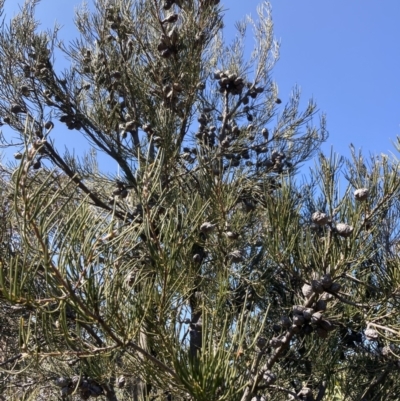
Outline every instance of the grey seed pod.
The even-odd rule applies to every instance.
[[[379,335],[377,331],[373,329],[367,328],[365,331],[365,335],[368,340],[373,341],[377,341],[379,337]]]
[[[26,96],[28,96],[30,93],[29,87],[25,85],[23,85],[20,87],[20,91],[21,95]]]
[[[227,231],[226,230],[225,234],[228,239],[233,240],[237,240],[239,238],[239,234],[237,232]]]
[[[213,75],[213,78],[216,79],[216,80],[221,78],[221,72],[220,70],[216,70]]]
[[[268,343],[266,338],[264,337],[258,337],[257,340],[256,344],[258,348],[262,350],[263,349],[266,347],[267,343]]]
[[[302,287],[302,292],[304,296],[308,298],[309,297],[314,293],[314,291],[312,287],[313,286],[307,285],[309,284],[304,284]]]
[[[324,289],[320,280],[311,280],[311,285],[313,290],[318,294],[322,294],[324,291]]]
[[[232,263],[238,263],[242,261],[243,259],[243,255],[241,251],[239,250],[235,250],[228,254],[228,256],[229,258]]]
[[[71,380],[72,380],[72,385],[75,386],[80,385],[82,378],[80,376],[76,375],[74,376],[73,376]]]
[[[335,293],[339,292],[341,288],[341,285],[338,283],[334,282],[334,284],[333,282],[330,288],[330,292],[331,291]]]
[[[311,217],[313,223],[314,223],[321,226],[325,225],[330,222],[330,220],[329,216],[324,213],[318,211],[314,213],[313,213]]]
[[[362,188],[355,190],[354,194],[355,200],[360,201],[364,201],[368,198],[369,194],[369,190],[366,188]]]
[[[276,374],[273,373],[269,370],[268,370],[263,373],[263,380],[267,381],[266,382],[266,384],[270,385],[274,383],[275,383],[276,379],[277,379]]]
[[[306,335],[308,335],[312,333],[314,329],[313,328],[310,324],[305,324],[302,329],[302,332]]]
[[[202,256],[199,254],[194,254],[193,257],[193,261],[196,263],[201,263],[202,259]]]
[[[312,316],[315,312],[316,311],[312,308],[305,308],[303,312],[303,317],[304,315],[305,320],[310,321],[312,317]]]
[[[88,389],[90,393],[89,396],[96,397],[97,397],[103,394],[103,390],[102,387],[97,384],[93,383],[89,385]]]
[[[60,377],[56,379],[55,380],[55,385],[58,387],[65,387],[69,386],[70,382],[70,379],[66,377]]]
[[[282,326],[278,324],[273,324],[272,328],[275,333],[277,333],[281,332],[282,328]]]
[[[33,169],[37,170],[41,168],[41,164],[40,160],[36,160],[32,165]]]
[[[10,111],[15,114],[22,113],[26,111],[20,106],[21,105],[16,104],[12,104],[10,108]]]
[[[286,316],[283,316],[280,321],[280,323],[284,328],[288,328],[291,327],[292,324],[290,318]]]
[[[274,337],[269,341],[270,346],[274,348],[277,348],[282,345],[282,340],[278,338]]]
[[[394,349],[393,345],[391,344],[388,346],[384,346],[381,351],[381,352],[384,357],[388,357],[392,355],[393,355]]]
[[[61,390],[61,396],[64,397],[65,397],[72,394],[74,390],[74,388],[72,387],[63,387]]]
[[[332,279],[331,274],[327,273],[328,274],[324,274],[321,278],[321,283],[324,289],[329,289],[332,283]]]
[[[310,388],[306,387],[305,387],[303,388],[302,388],[298,395],[299,396],[303,398],[304,397],[308,397],[312,396],[312,390]]]
[[[126,189],[122,189],[124,190],[120,191],[119,196],[118,194],[119,198],[124,199],[128,196],[128,190]]]
[[[203,222],[200,227],[200,231],[206,234],[208,234],[212,232],[215,228],[218,225],[207,222]]]
[[[321,338],[324,339],[328,337],[328,331],[327,331],[320,327],[317,327],[316,330],[317,335]]]
[[[333,295],[326,292],[324,292],[321,296],[321,298],[320,299],[324,301],[328,302],[334,299],[334,296]]]
[[[155,145],[160,145],[162,142],[162,138],[158,136],[154,136],[153,135],[152,140]]]
[[[23,156],[22,153],[18,152],[16,153],[14,153],[14,157],[17,161],[18,160],[22,159]]]
[[[312,315],[311,319],[311,323],[315,323],[319,322],[322,318],[322,313],[320,312],[316,312]]]
[[[350,236],[352,233],[354,229],[353,226],[343,223],[340,223],[336,224],[336,232],[341,236],[346,238]]]
[[[327,307],[327,302],[324,300],[321,299],[317,301],[315,306],[315,310],[318,311],[325,311]]]
[[[54,127],[54,123],[51,121],[47,121],[44,125],[45,129],[49,130],[53,128]]]
[[[269,132],[267,128],[263,128],[261,132],[263,136],[266,140],[268,140],[269,134]]]
[[[305,323],[305,319],[303,315],[294,315],[293,318],[293,324],[296,326],[300,326],[304,324]]]
[[[304,311],[305,307],[301,305],[294,305],[292,309],[293,310],[293,314],[298,315],[302,315]]]
[[[330,321],[326,320],[320,320],[317,324],[319,325],[317,326],[328,332],[333,331],[335,328],[333,324]]]

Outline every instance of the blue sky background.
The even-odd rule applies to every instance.
[[[397,153],[391,143],[400,132],[400,0],[271,0],[275,36],[281,43],[281,55],[272,76],[278,85],[281,99],[286,101],[295,83],[301,87],[304,104],[312,96],[317,103],[320,111],[327,115],[329,138],[323,149],[328,154],[332,145],[339,154],[348,156],[350,142],[358,149],[375,154],[391,152]],[[60,35],[67,41],[73,38],[75,33],[73,23],[74,8],[82,2],[75,0],[42,0],[38,7],[37,19],[44,21],[43,28],[50,27],[57,21],[64,26]],[[234,23],[248,14],[255,16],[258,0],[237,1],[227,0],[223,4],[226,9],[225,36],[228,41],[234,33]],[[21,1],[7,0],[5,9],[8,17],[14,15]],[[67,130],[68,142],[79,148],[79,133]],[[247,41],[250,47],[253,42],[250,35]]]

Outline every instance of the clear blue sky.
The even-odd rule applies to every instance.
[[[348,146],[351,141],[357,149],[362,148],[365,153],[395,152],[391,143],[400,133],[400,0],[271,0],[276,37],[281,43],[281,56],[273,74],[279,88],[282,100],[288,97],[295,84],[300,85],[305,103],[311,96],[315,99],[321,111],[326,113],[330,137],[322,149],[328,153],[332,145],[339,154],[349,155]],[[74,8],[81,1],[73,0],[42,0],[38,8],[38,18],[45,22],[42,27],[52,26],[55,20],[64,26],[60,36],[67,38],[75,37],[72,22]],[[227,0],[223,3],[226,9],[226,39],[232,36],[234,23],[246,14],[256,15],[257,0]],[[19,1],[9,0],[6,4],[6,12],[9,17],[15,13]],[[69,132],[70,139],[75,141],[78,134]],[[253,42],[249,36],[249,46]]]

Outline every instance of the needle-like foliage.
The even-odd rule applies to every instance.
[[[223,38],[224,12],[219,0],[98,0],[76,11],[77,39],[68,45],[62,41],[62,30],[42,31],[35,17],[36,0],[28,0],[14,19],[3,19],[0,32],[0,109],[3,147],[14,152],[15,161],[1,165],[0,218],[0,400],[75,400],[99,397],[111,401],[133,400],[172,401],[397,400],[400,393],[399,250],[400,187],[399,162],[384,155],[366,160],[353,149],[352,160],[319,154],[320,145],[327,137],[324,115],[319,117],[313,100],[301,110],[298,88],[284,101],[270,75],[279,55],[268,3],[259,6],[257,19],[248,18],[236,24],[237,36],[229,45]],[[86,153],[62,149],[61,138],[71,129],[78,133]],[[316,155],[316,166],[305,179],[298,178],[299,167]],[[255,46],[248,58],[245,37],[252,34]],[[68,65],[63,71],[58,65],[61,56]]]

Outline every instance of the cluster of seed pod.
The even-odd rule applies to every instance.
[[[91,397],[98,397],[104,394],[102,387],[94,380],[89,377],[72,376],[72,378],[64,377],[60,377],[55,380],[55,385],[61,389],[61,395],[63,398],[67,396],[72,394],[76,390],[78,390],[80,397],[85,400],[89,399]]]
[[[333,281],[332,276],[328,273],[323,275],[319,278],[317,277],[311,280],[311,285],[305,283],[302,288],[302,292],[305,297],[308,298],[315,293],[323,296],[330,300],[332,296],[330,293],[338,293],[342,286],[338,283]],[[328,291],[328,293],[325,292]]]
[[[234,73],[228,70],[224,71],[224,72],[218,70],[214,72],[214,79],[218,80],[220,86],[219,90],[222,94],[226,92],[234,95],[240,95],[245,87],[245,80],[241,77]]]
[[[311,218],[312,222],[314,225],[314,227],[318,227],[318,226],[322,227],[328,224],[332,226],[332,221],[330,217],[326,214],[322,212],[318,211],[312,214]],[[344,223],[336,223],[334,227],[333,226],[333,231],[336,233],[340,236],[345,238],[350,237],[354,230],[354,227],[348,224]]]
[[[172,0],[165,0],[163,5],[163,9],[165,10],[169,10],[173,5],[174,4],[180,5],[180,1]]]
[[[116,188],[112,193],[114,197],[117,197],[121,199],[125,199],[128,195],[128,190],[125,184],[122,182],[118,180],[117,180],[116,184]]]
[[[116,31],[120,28],[122,20],[122,19],[118,12],[115,8],[111,7],[108,7],[106,10],[106,20],[110,23],[110,27],[111,29]]]
[[[207,126],[209,122],[209,116],[204,112],[203,111],[198,118],[199,126],[198,131],[195,135],[195,136],[199,141],[201,143],[207,146],[213,147],[215,144],[217,126]]]
[[[80,121],[76,119],[74,115],[70,114],[64,114],[60,116],[59,121],[65,123],[68,129],[71,130],[75,129],[80,130],[82,127],[82,125]]]
[[[192,148],[184,147],[183,149],[183,153],[180,154],[181,159],[185,161],[190,164],[194,163],[197,155],[197,150],[196,148]]]
[[[284,152],[282,152],[274,150],[271,154],[272,170],[273,171],[277,173],[282,173],[283,170],[286,164],[286,156]]]
[[[311,334],[314,330],[320,338],[326,338],[329,332],[334,330],[334,326],[329,320],[323,319],[323,313],[326,309],[326,301],[320,298],[313,307],[306,308],[306,307],[299,305],[293,306],[293,325],[298,327],[300,332],[306,335]]]
[[[165,58],[169,58],[172,54],[177,53],[178,49],[179,36],[178,31],[176,27],[172,27],[167,33],[168,34],[162,34],[160,38],[158,43],[157,48],[160,53],[161,57]]]

